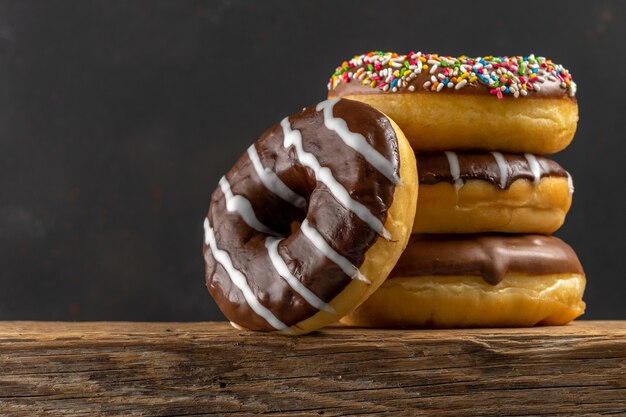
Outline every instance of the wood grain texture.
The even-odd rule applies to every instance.
[[[600,322],[580,321],[567,326],[523,329],[429,330],[412,331],[329,328],[311,335],[295,338],[237,331],[222,323],[88,323],[0,322],[0,415],[30,416],[35,415],[135,415],[139,416],[238,415],[264,414],[297,416],[306,415],[354,415],[387,413],[391,415],[626,415],[626,321]]]

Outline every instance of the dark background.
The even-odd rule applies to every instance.
[[[325,97],[327,78],[341,61],[368,50],[421,51],[452,55],[537,54],[549,57],[571,69],[579,88],[580,120],[574,144],[555,158],[573,174],[576,190],[573,207],[559,235],[576,248],[588,275],[586,319],[626,319],[625,239],[626,209],[624,190],[626,59],[626,2],[547,2],[531,3],[331,1],[308,2],[266,1],[149,2],[141,1],[0,1],[0,319],[103,320],[205,320],[222,318],[205,289],[201,253],[202,225],[210,194],[224,172],[260,133],[283,117]]]

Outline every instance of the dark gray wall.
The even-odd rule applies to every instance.
[[[588,274],[588,319],[626,318],[624,157],[626,146],[624,105],[626,56],[625,2],[593,1],[567,7],[574,2],[545,2],[533,5],[472,2],[360,2],[214,1],[201,2],[155,1],[15,1],[0,1],[0,319],[157,320],[201,320],[222,318],[205,290],[201,255],[202,223],[211,193],[219,177],[260,133],[282,117],[325,97],[327,78],[344,58],[373,49],[401,51],[420,50],[452,55],[509,54],[534,53],[550,57],[571,69],[579,86],[580,121],[574,145],[555,157],[573,174],[576,187],[574,206],[560,235],[577,250]]]

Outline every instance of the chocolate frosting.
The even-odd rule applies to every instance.
[[[411,236],[408,246],[391,273],[389,278],[420,276],[451,276],[460,275],[481,276],[488,284],[497,285],[510,272],[534,275],[569,273],[585,274],[574,250],[560,239],[552,236],[532,234],[511,235],[491,233],[489,234],[469,234],[415,235]]]
[[[471,180],[484,180],[507,190],[517,179],[527,179],[531,181],[537,181],[541,178],[548,177],[568,177],[568,172],[553,160],[540,156],[505,153],[501,153],[506,165],[500,166],[493,153],[485,152],[481,153],[475,152],[455,152],[458,161],[459,173],[459,178],[464,181]],[[441,182],[455,183],[455,177],[452,172],[449,160],[444,152],[436,152],[432,153],[417,153],[416,157],[420,184],[425,184],[429,185]],[[539,171],[537,176],[533,171],[529,158],[536,160]],[[505,170],[506,174],[505,182],[503,181],[501,168]]]
[[[364,206],[383,225],[394,196],[395,184],[367,161],[361,153],[346,145],[338,134],[326,127],[324,113],[311,106],[268,129],[253,146],[263,169],[272,171],[286,187],[307,200],[307,207],[299,208],[268,189],[255,168],[250,151],[242,156],[225,176],[233,196],[247,199],[259,223],[276,232],[280,241],[276,250],[291,275],[323,302],[330,302],[354,279],[332,260],[300,229],[291,234],[292,224],[306,221],[336,253],[357,268],[362,265],[366,251],[372,246],[380,232],[339,202],[335,188],[317,180],[314,171],[301,160],[303,150],[313,156],[321,166],[327,168],[349,197]],[[205,227],[212,229],[217,249],[227,252],[234,268],[242,273],[253,297],[278,320],[289,327],[316,314],[319,310],[314,307],[279,274],[267,246],[269,233],[263,233],[248,225],[240,212],[227,210],[227,198],[221,186],[213,192]],[[277,329],[254,310],[242,290],[234,283],[232,271],[228,273],[223,262],[218,262],[206,237],[203,250],[206,267],[206,285],[219,307],[229,320],[249,329],[269,331]],[[331,111],[333,116],[344,120],[349,130],[359,134],[394,167],[395,175],[399,175],[399,153],[396,135],[388,119],[373,107],[356,101],[339,100]],[[302,149],[298,150],[290,141],[294,136],[285,128],[301,134]]]
[[[424,94],[438,93],[460,95],[492,95],[499,98],[561,98],[575,101],[576,86],[568,70],[542,57],[527,56],[497,57],[445,57],[434,54],[413,54],[401,55],[393,53],[372,52],[354,58],[338,67],[328,83],[329,97],[343,97],[352,95],[369,94],[415,93]]]
[[[346,97],[354,95],[373,94],[438,94],[428,89],[423,88],[423,84],[438,74],[441,70],[437,70],[434,74],[426,73],[422,73],[407,84],[414,87],[415,91],[405,90],[395,92],[386,91],[356,82],[341,83],[327,93],[329,97]],[[537,93],[532,95],[532,98],[561,98],[576,101],[576,97],[569,97],[566,91],[560,88],[559,83],[550,81],[542,84],[542,89]],[[485,85],[481,84],[469,85],[461,89],[457,90],[453,88],[444,88],[439,91],[439,94],[460,96],[475,95],[482,95],[489,96],[492,89]],[[502,99],[514,99],[514,96],[506,95]]]

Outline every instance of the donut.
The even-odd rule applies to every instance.
[[[565,148],[573,139],[578,119],[578,105],[575,97],[576,87],[568,70],[544,57],[527,56],[495,57],[455,57],[418,53],[403,55],[393,53],[371,52],[342,63],[331,76],[328,86],[328,96],[358,100],[370,104],[396,121],[416,151],[477,150],[496,150],[510,152],[545,154],[555,153]]]
[[[556,162],[547,158],[530,154],[510,154],[493,151],[478,153],[445,151],[434,153],[416,153],[420,187],[414,224],[413,233],[466,233],[489,232],[530,233],[551,234],[562,225],[572,202],[573,186],[571,176]]]
[[[532,234],[509,235],[497,234],[467,234],[443,235],[413,235],[405,251],[387,280],[367,301],[341,321],[347,324],[367,327],[432,328],[485,327],[525,327],[537,325],[563,325],[583,314],[585,307],[582,297],[586,282],[583,268],[571,247],[556,237]]]
[[[268,129],[220,180],[212,196],[204,227],[203,249],[207,288],[226,318],[237,328],[294,335],[310,332],[337,320],[372,294],[385,279],[404,250],[411,232],[417,198],[418,182],[414,155],[403,133],[391,119],[369,105],[356,101],[332,99],[307,107]]]

